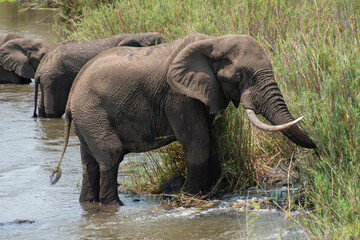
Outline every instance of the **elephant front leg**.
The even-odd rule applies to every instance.
[[[215,141],[211,135],[210,137],[210,149],[208,165],[208,179],[207,186],[211,187],[210,188],[216,183],[219,178],[219,177],[221,174],[221,165],[219,161],[217,149],[217,145],[216,145]]]
[[[192,142],[191,147],[186,147],[185,149],[187,168],[188,190],[189,192],[194,194],[201,193],[205,194],[210,191],[212,186],[216,183],[221,172],[221,167],[219,162],[215,144],[212,140],[207,137],[203,137],[202,139],[199,139]]]
[[[187,186],[188,192],[193,194],[204,193],[209,189],[208,183],[207,178],[208,180],[208,151],[205,150],[207,149],[198,149],[201,151],[185,151],[187,170]]]
[[[206,107],[201,103],[195,100],[189,99],[184,99],[188,102],[183,102],[182,105],[175,101],[172,105],[168,105],[166,109],[167,117],[177,139],[184,148],[187,167],[187,186],[188,192],[195,194],[200,193],[205,193],[209,191],[218,178],[221,170],[217,156],[216,147],[210,133],[209,123],[210,121],[208,117]]]

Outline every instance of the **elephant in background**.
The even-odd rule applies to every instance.
[[[145,48],[120,47],[103,52],[87,63],[78,74],[72,87],[66,109],[64,143],[60,159],[53,173],[53,183],[57,182],[61,175],[61,164],[68,141],[70,125],[72,121],[80,143],[83,172],[83,179],[79,202],[99,202],[103,204],[121,205],[117,190],[117,176],[119,164],[126,153],[150,151],[177,140],[184,147],[187,169],[187,190],[191,193],[206,193],[217,180],[221,172],[215,142],[210,130],[216,114],[227,107],[230,101],[237,107],[241,104],[245,109],[250,121],[259,128],[268,131],[282,131],[291,141],[305,148],[317,148],[306,133],[296,124],[301,118],[294,120],[285,103],[274,77],[271,62],[263,48],[252,37],[245,35],[229,35],[214,37],[201,34],[192,34],[184,38],[164,44]],[[260,121],[256,114],[262,114],[273,126]]]
[[[41,97],[39,102],[38,113],[39,117],[55,118],[59,118],[64,114],[69,92],[73,82],[80,69],[91,59],[101,52],[113,47],[120,46],[124,46],[143,47],[163,43],[164,39],[162,35],[158,33],[139,33],[137,34],[121,34],[105,39],[90,41],[70,40],[59,44],[49,51],[41,62],[35,76],[35,103],[33,116],[37,118],[37,98],[39,85],[40,85]]]
[[[41,60],[45,54],[50,48],[49,44],[43,40],[24,37],[17,35],[18,37],[14,39],[9,40],[0,46],[0,83],[14,83],[23,84],[30,83],[32,78],[34,78],[36,70]],[[10,34],[3,38],[3,42],[10,37],[16,37],[16,35]]]
[[[8,33],[0,35],[0,46],[4,44],[6,42],[10,40],[20,38],[24,38],[23,36],[16,33],[10,32],[12,33]]]

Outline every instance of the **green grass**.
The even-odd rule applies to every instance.
[[[160,188],[161,184],[167,181],[172,177],[178,174],[185,176],[186,172],[184,153],[181,146],[177,141],[165,147],[155,151],[147,152],[135,161],[129,164],[130,166],[125,166],[128,170],[129,168],[128,181],[124,182],[122,187],[122,191],[143,192],[158,192]]]
[[[276,78],[291,112],[296,116],[305,115],[305,120],[301,124],[318,145],[318,156],[307,150],[297,147],[280,134],[262,133],[250,126],[241,109],[228,108],[218,119],[215,130],[223,163],[224,173],[218,185],[220,189],[226,185],[228,190],[250,186],[260,181],[263,167],[269,164],[269,159],[290,160],[291,156],[296,160],[301,174],[301,184],[306,188],[309,210],[303,217],[302,221],[308,230],[310,238],[331,239],[355,239],[360,237],[360,160],[360,22],[360,0],[323,0],[313,1],[281,0],[245,1],[231,0],[220,1],[210,0],[187,0],[183,1],[167,0],[149,1],[151,0],[112,1],[94,6],[87,0],[88,4],[79,6],[81,18],[73,21],[76,25],[75,31],[64,31],[66,38],[89,39],[101,38],[124,32],[129,33],[155,31],[162,33],[169,41],[196,32],[214,35],[233,34],[248,34],[254,37],[264,48],[271,57]]]

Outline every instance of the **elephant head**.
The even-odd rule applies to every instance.
[[[12,33],[8,33],[0,35],[0,46],[1,46],[8,41],[14,39],[20,38],[24,38],[24,37],[16,33],[10,32]]]
[[[164,37],[159,33],[155,32],[149,32],[151,33],[147,33],[127,34],[122,34],[125,36],[124,39],[119,42],[117,46],[118,47],[124,46],[141,47],[151,46],[164,43],[165,41]]]
[[[0,67],[7,71],[14,73],[22,78],[29,79],[34,78],[35,73],[38,66],[42,58],[50,48],[49,44],[43,40],[39,39],[27,38],[19,38],[8,41],[0,47]]]
[[[281,92],[275,80],[272,68],[271,62],[265,51],[254,39],[249,36],[243,35],[227,35],[194,42],[183,49],[176,57],[171,64],[167,76],[168,83],[177,91],[188,96],[199,100],[208,106],[210,114],[215,114],[226,107],[231,100],[237,108],[240,103],[245,109],[251,122],[256,126],[263,130],[270,131],[277,131],[281,130],[289,139],[298,145],[307,148],[316,148],[316,146],[310,138],[295,124],[299,119],[294,121],[294,117],[290,113],[285,103]],[[274,126],[263,123],[257,118],[256,114],[261,114]]]

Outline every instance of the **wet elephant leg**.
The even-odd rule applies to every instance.
[[[102,140],[102,144],[95,150],[97,154],[97,158],[101,160],[99,161],[100,169],[100,203],[108,205],[123,205],[119,198],[118,193],[118,187],[117,180],[119,164],[123,159],[124,154],[123,153],[122,144],[119,139],[118,136],[107,128],[108,130],[103,129],[102,132],[107,132],[106,136]]]
[[[208,170],[209,150],[209,145],[205,141],[200,143],[195,138],[194,141],[190,141],[184,144],[186,160],[187,170],[187,187],[189,192],[193,194],[201,193],[205,193],[209,190],[208,181],[208,173],[207,168]],[[193,147],[197,141],[196,148]],[[199,140],[203,141],[204,139]]]
[[[100,182],[100,171],[99,165],[96,161],[94,157],[85,150],[83,146],[81,146],[82,167],[83,169],[83,177],[80,198],[80,202],[99,202]]]
[[[188,136],[184,144],[185,153],[186,157],[187,171],[188,181],[188,186],[189,192],[195,194],[200,192],[204,194],[208,193],[219,178],[221,171],[221,166],[219,161],[215,142],[212,138],[208,131],[208,128],[203,127],[201,131],[201,126],[197,126],[197,130],[192,131],[197,133],[193,135],[189,138]],[[192,126],[196,126],[196,124]]]
[[[118,171],[119,164],[117,164],[113,166],[109,166],[101,165],[100,168],[100,202],[103,204],[110,205],[114,205],[118,204],[119,206],[123,205],[118,196],[118,185],[117,181]]]
[[[172,108],[171,105],[166,108],[166,112],[168,119],[177,139],[183,146],[185,153],[187,169],[187,188],[190,193],[205,193],[210,190],[211,186],[218,178],[218,168],[219,164],[217,158],[216,147],[211,143],[213,142],[209,133],[208,119],[206,109],[201,103],[195,100],[189,100],[190,102],[181,106],[174,104],[177,108]]]
[[[45,107],[44,102],[44,93],[43,86],[41,84],[37,84],[39,85],[38,88],[40,88],[40,97],[38,103],[38,116],[41,117],[46,117]],[[40,81],[39,79],[38,81]]]
[[[207,186],[211,187],[212,186],[215,184],[219,177],[221,173],[221,165],[218,158],[217,147],[215,141],[211,135],[210,138],[210,150],[208,166],[208,179]]]
[[[99,112],[96,117],[89,114],[89,110],[83,113],[82,125],[76,128],[77,135],[86,142],[88,148],[94,159],[98,163],[96,173],[99,174],[96,179],[99,187],[98,201],[102,204],[111,205],[122,205],[118,195],[118,191],[117,178],[119,165],[123,158],[123,146],[119,138],[116,134],[113,128],[114,127],[108,120],[106,113]],[[85,159],[87,159],[88,155],[84,155]],[[87,127],[89,126],[95,126],[93,127]]]

